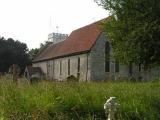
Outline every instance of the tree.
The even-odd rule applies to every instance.
[[[31,60],[32,60],[40,53],[44,50],[50,45],[54,42],[46,41],[44,41],[44,43],[40,43],[40,47],[38,48],[34,48],[29,51],[29,55]]]
[[[23,71],[26,65],[30,63],[30,59],[29,58],[27,45],[24,43],[22,43],[18,41],[16,41],[11,38],[10,38],[6,40],[6,39],[2,37],[1,39],[0,37],[0,72],[7,72],[9,68],[12,64],[18,64],[20,67],[22,71]]]
[[[40,49],[39,47],[40,50],[38,51],[43,51],[45,49],[50,45],[54,43],[50,41],[44,41],[44,43],[40,43]]]
[[[132,61],[133,62],[137,64],[142,64],[147,67],[148,66],[160,64],[160,1],[158,0],[96,0],[96,2],[100,5],[102,5],[105,9],[110,11],[111,17],[108,18],[105,22],[104,26],[106,33],[110,40],[113,47],[114,56],[122,62],[127,63]]]
[[[31,49],[29,52],[30,59],[33,60],[39,52],[41,50],[38,48],[33,48],[35,49]]]

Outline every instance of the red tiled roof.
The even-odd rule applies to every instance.
[[[58,57],[62,57],[73,54],[77,54],[82,52],[86,52],[90,50],[94,44],[101,33],[102,32],[101,21],[103,20],[96,22],[91,24],[78,29],[73,31],[65,41],[60,42],[56,44],[53,44],[49,46],[38,55],[33,61],[34,62],[43,61],[49,59],[57,58]]]

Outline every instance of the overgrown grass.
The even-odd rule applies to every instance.
[[[118,120],[160,120],[160,81],[155,82],[139,83],[128,83],[124,82],[118,83],[113,83],[109,82],[105,83],[60,83],[42,82],[37,84],[31,85],[23,84],[17,86],[9,82],[5,79],[1,79],[0,86],[0,119],[8,120],[69,120],[73,119],[74,120],[105,120],[105,114],[103,108],[103,106],[107,98],[111,96],[116,96],[120,104],[117,115]]]

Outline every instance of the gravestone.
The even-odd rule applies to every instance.
[[[14,83],[18,84],[18,79],[20,71],[20,68],[17,64],[13,64],[10,69],[10,71],[12,74],[12,78]]]

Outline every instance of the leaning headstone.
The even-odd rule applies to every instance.
[[[16,64],[13,64],[12,67],[12,72],[13,76],[12,74],[13,78],[13,82],[17,84],[18,84],[18,79],[20,71],[20,67]]]

